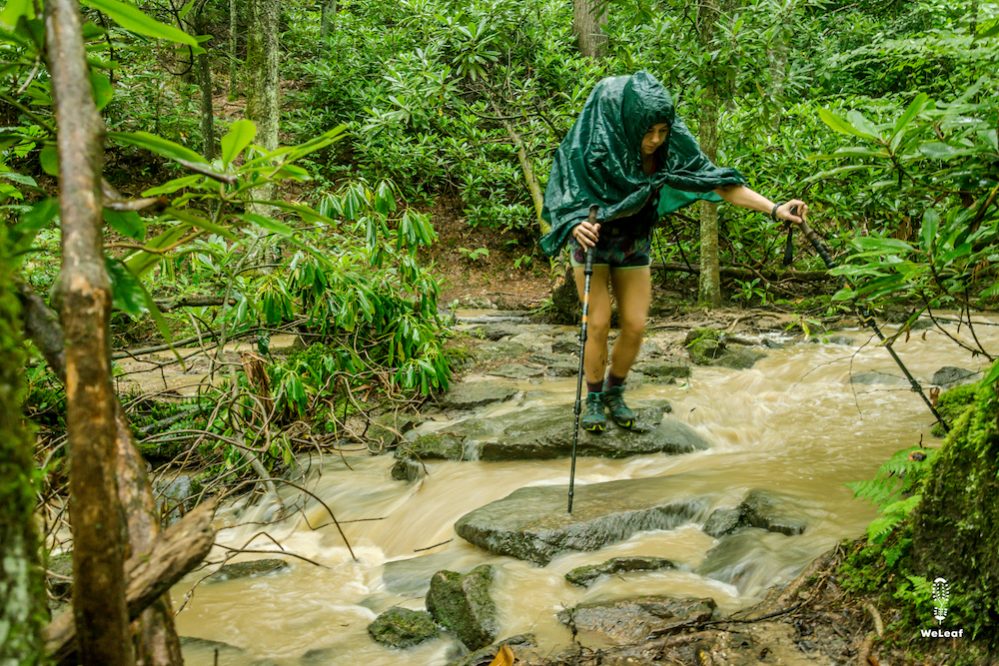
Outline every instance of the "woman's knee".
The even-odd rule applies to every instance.
[[[620,322],[620,335],[631,340],[641,340],[644,336],[646,328],[646,318],[622,318]]]

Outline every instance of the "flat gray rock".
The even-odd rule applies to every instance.
[[[291,567],[286,561],[279,559],[260,559],[256,560],[226,564],[205,579],[204,583],[213,583],[242,578],[252,578],[264,576],[287,570]]]
[[[651,632],[693,622],[702,622],[712,618],[717,605],[711,598],[699,598],[679,599],[663,596],[647,596],[637,598],[614,601],[582,604],[570,609],[559,612],[558,617],[560,621],[580,632],[591,632],[596,633],[617,644],[626,644],[646,640]]]
[[[803,533],[806,528],[806,522],[800,516],[791,498],[768,491],[756,489],[749,492],[741,503],[735,508],[725,508],[714,511],[703,526],[703,531],[712,537],[719,538],[748,527],[755,527],[791,536]]]
[[[853,374],[850,376],[850,384],[871,385],[908,386],[908,381],[902,376],[879,371],[871,371]]]
[[[544,565],[560,553],[596,550],[608,544],[622,541],[641,531],[672,529],[683,524],[703,520],[709,500],[690,494],[700,484],[673,476],[614,481],[576,486],[572,515],[567,512],[567,485],[523,487],[507,496],[466,514],[454,524],[457,534],[468,541],[493,553],[512,556]]]
[[[473,382],[460,382],[452,386],[450,390],[441,398],[442,407],[456,409],[472,409],[489,404],[506,401],[514,397],[517,393],[516,389],[508,386],[504,386],[491,381],[477,381]]]
[[[575,421],[570,404],[517,411],[498,416],[474,417],[432,433],[419,436],[412,442],[398,447],[397,456],[402,460],[473,460],[496,461],[566,458],[571,454]],[[708,449],[709,443],[689,426],[665,414],[670,408],[667,403],[656,407],[636,408],[640,421],[650,426],[649,432],[639,433],[621,429],[609,422],[607,431],[601,434],[593,434],[580,430],[577,455],[612,458],[618,458],[659,453],[679,454]],[[397,478],[406,478],[401,466]]]

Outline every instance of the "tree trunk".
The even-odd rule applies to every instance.
[[[0,568],[0,664],[15,664],[33,666],[41,662],[41,618],[44,612],[44,592],[39,561],[39,547],[34,518],[35,501],[33,447],[32,437],[22,418],[24,353],[20,331],[20,307],[14,295],[12,267],[7,258],[6,227],[0,225],[0,357],[4,360],[0,365],[0,508],[0,560],[3,564]]]
[[[70,459],[70,515],[73,532],[73,605],[82,664],[133,665],[134,661],[125,598],[123,524],[115,474],[115,398],[112,387],[108,330],[111,302],[110,285],[102,253],[101,175],[104,128],[92,98],[78,4],[71,0],[51,0],[46,3],[47,48],[58,133],[60,204],[62,237],[61,316],[65,342],[68,447]]]
[[[211,160],[215,158],[215,140],[213,102],[213,90],[211,64],[207,50],[196,56],[196,63],[198,84],[201,94],[201,118],[202,152],[206,159]],[[204,34],[208,31],[203,19],[203,8],[198,13],[195,23],[195,29],[198,34]]]
[[[278,146],[279,112],[279,48],[278,35],[280,11],[280,3],[275,0],[249,0],[250,12],[247,64],[250,87],[247,104],[247,114],[257,125],[257,141],[266,148],[272,150]]]
[[[321,13],[320,37],[324,40],[335,30],[335,16],[337,9],[337,0],[324,0],[322,4]]]
[[[579,50],[582,55],[592,58],[598,58],[602,57],[606,48],[607,38],[602,28],[607,22],[606,3],[602,0],[573,0],[573,30],[576,36]]]
[[[228,99],[231,101],[237,97],[238,91],[239,66],[238,51],[238,32],[239,4],[238,0],[229,0],[229,41],[228,45],[229,65],[229,78]]]
[[[700,245],[698,301],[702,306],[715,307],[721,305],[718,247],[718,216],[716,203],[702,202],[700,206]],[[702,150],[712,162],[716,161],[718,145],[718,129],[719,109],[725,102],[725,97],[729,90],[726,65],[713,62],[707,66],[707,70],[702,74],[705,88],[699,116],[699,141]],[[697,17],[698,35],[702,50],[706,52],[715,50],[716,26],[722,11],[719,0],[700,0]]]

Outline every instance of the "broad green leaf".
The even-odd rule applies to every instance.
[[[257,129],[254,123],[250,120],[242,119],[234,122],[230,127],[228,133],[221,139],[221,155],[223,164],[227,166],[236,159],[255,137]]]
[[[192,9],[194,5],[197,0],[189,0],[179,11],[177,15],[180,20],[184,19]]]
[[[16,183],[33,187],[37,187],[37,182],[30,176],[10,171],[0,171],[0,178],[6,179]]]
[[[196,174],[173,179],[159,186],[148,189],[141,193],[143,197],[157,196],[163,194],[170,194],[200,181],[204,177]]]
[[[170,159],[187,161],[196,163],[207,164],[207,160],[196,152],[172,141],[150,133],[140,131],[138,132],[108,132],[108,138],[112,141],[145,149]]]
[[[876,138],[880,136],[879,128],[876,126],[860,112],[855,110],[850,110],[847,115],[847,119],[849,123],[864,135]]]
[[[125,258],[124,263],[134,275],[142,275],[149,270],[159,264],[164,255],[143,250],[134,253]],[[192,228],[186,224],[177,224],[164,231],[144,244],[151,249],[161,250],[172,245],[181,239]]]
[[[327,215],[303,204],[295,204],[284,201],[276,200],[268,200],[254,202],[292,212],[297,213],[303,221],[310,222],[320,222],[328,224],[334,224],[337,222]]]
[[[162,23],[145,14],[134,6],[115,0],[83,0],[83,4],[87,5],[102,12],[123,28],[132,32],[149,37],[184,44],[193,48],[200,52],[201,50],[196,39],[178,28]]]
[[[959,149],[953,147],[948,144],[940,142],[930,142],[919,145],[919,152],[932,159],[937,159],[944,160],[952,158],[962,153]]]
[[[110,227],[122,235],[135,240],[141,240],[145,237],[146,229],[146,225],[143,219],[134,211],[121,212],[106,208],[102,211],[104,219]]]
[[[102,110],[113,98],[113,90],[108,76],[99,71],[91,70],[90,75],[90,79],[95,103],[98,111]]]
[[[992,367],[986,376],[982,379],[982,384],[987,385],[999,381],[999,361],[992,366]]]
[[[823,122],[835,131],[860,137],[873,140],[877,138],[875,135],[863,132],[845,119],[824,108],[818,109],[818,115]]]
[[[920,228],[921,246],[924,251],[930,252],[933,246],[939,224],[939,216],[935,210],[931,208],[925,211],[923,216],[921,230]]]
[[[904,129],[918,114],[925,107],[929,97],[924,93],[919,93],[913,100],[902,114],[896,121],[893,131],[896,135]]]
[[[139,317],[146,309],[146,300],[142,293],[144,290],[139,279],[133,275],[122,261],[106,257],[105,261],[111,283],[113,307],[124,312],[133,317]]]
[[[0,28],[4,28],[12,33],[16,31],[17,25],[21,17],[31,19],[35,17],[34,6],[32,0],[8,0],[6,6],[0,13]]]
[[[39,156],[40,163],[44,172],[54,177],[59,177],[59,161],[57,149],[54,144],[47,144],[41,150]]]
[[[265,216],[253,213],[243,213],[237,217],[251,223],[267,231],[278,234],[282,236],[290,236],[294,235],[294,230],[286,224]]]
[[[236,236],[230,230],[225,227],[215,223],[186,209],[169,207],[163,211],[163,217],[172,217],[196,227],[210,232],[231,240],[235,240]]]
[[[48,197],[36,203],[26,212],[22,215],[20,221],[11,229],[11,240],[14,246],[15,254],[27,250],[39,230],[49,225],[59,213],[59,201],[53,197]]]

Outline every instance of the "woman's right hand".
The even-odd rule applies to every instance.
[[[573,228],[572,233],[577,242],[585,249],[589,249],[597,244],[599,237],[600,224],[592,224],[585,220]]]

